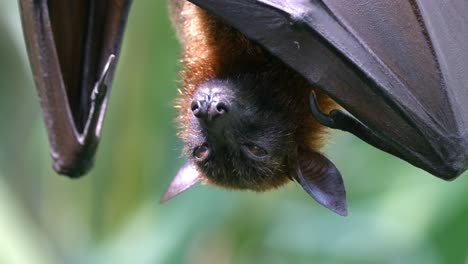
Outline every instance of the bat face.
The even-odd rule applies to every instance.
[[[330,161],[306,144],[303,133],[305,126],[298,121],[298,107],[293,104],[288,105],[287,102],[294,102],[294,96],[287,98],[288,93],[275,95],[275,90],[285,90],[282,83],[272,77],[271,72],[258,72],[254,74],[245,74],[226,80],[214,79],[201,84],[193,93],[189,100],[180,100],[186,105],[180,105],[182,130],[180,134],[186,143],[184,153],[189,158],[171,183],[162,200],[166,201],[199,181],[231,189],[247,189],[257,191],[263,191],[280,186],[291,180],[297,181],[305,191],[320,203],[341,215],[346,215],[346,201],[343,181],[339,172]]]
[[[184,129],[188,129],[187,133],[185,152],[186,156],[193,160],[199,171],[208,182],[234,189],[266,190],[284,183],[288,180],[289,171],[288,164],[289,143],[292,139],[294,125],[290,124],[281,106],[277,105],[268,98],[257,94],[261,86],[268,86],[253,76],[243,76],[233,80],[212,80],[200,86],[194,94],[190,107],[191,115],[189,125]]]

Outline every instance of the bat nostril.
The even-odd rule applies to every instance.
[[[212,120],[221,116],[225,115],[228,111],[228,107],[226,103],[221,101],[221,102],[212,102],[208,110],[208,119],[211,120]]]
[[[199,119],[202,115],[201,106],[201,102],[198,100],[193,100],[190,107],[192,112],[193,112],[194,116],[198,117]]]
[[[199,107],[199,104],[197,100],[193,100],[191,103],[191,109],[192,111],[196,111]]]
[[[218,102],[215,107],[215,108],[218,113],[218,114],[222,114],[227,113],[229,109],[228,108],[227,104],[224,102]]]

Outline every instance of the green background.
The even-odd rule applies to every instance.
[[[175,112],[172,106],[178,83],[178,64],[179,48],[168,20],[165,1],[135,0],[131,10],[119,65],[116,74],[95,167],[89,175],[78,180],[73,180],[57,175],[52,171],[47,138],[25,51],[16,0],[0,2],[0,263],[232,263],[427,263],[468,263],[468,178],[462,176],[454,182],[447,183],[369,146],[350,135],[334,131],[325,153],[340,169],[344,177],[348,193],[349,217],[342,218],[319,206],[295,182],[269,193],[236,192],[200,185],[161,206],[158,202],[165,188],[185,159],[181,156],[181,142],[175,136]]]

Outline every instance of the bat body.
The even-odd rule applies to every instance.
[[[189,179],[189,184],[199,180],[212,184],[232,189],[248,189],[256,191],[263,191],[278,187],[292,180],[298,181],[316,200],[340,214],[346,214],[345,192],[341,176],[331,162],[318,152],[323,142],[322,137],[325,132],[325,127],[319,124],[309,112],[309,95],[313,88],[307,80],[257,44],[251,41],[233,28],[189,2],[183,1],[172,1],[173,20],[183,47],[183,62],[184,68],[182,72],[183,87],[176,104],[179,111],[180,135],[186,144],[184,152],[189,159],[175,181],[179,185],[178,178]],[[336,106],[332,100],[317,91],[320,108],[328,111]],[[166,195],[164,199],[169,199],[171,195]]]
[[[318,152],[324,130],[318,123],[328,127],[348,131],[374,146],[409,162],[443,179],[454,179],[468,168],[468,109],[462,100],[468,96],[468,51],[465,44],[468,39],[468,20],[461,10],[466,10],[463,0],[443,1],[358,1],[324,0],[320,1],[288,0],[243,0],[237,1],[191,0],[198,8],[183,0],[171,1],[173,19],[184,50],[183,91],[178,103],[182,128],[180,133],[186,144],[185,153],[189,158],[172,182],[162,200],[168,199],[199,181],[235,189],[249,189],[260,191],[277,187],[290,179],[295,180],[317,201],[336,212],[346,214],[345,192],[341,176],[333,164]],[[353,115],[338,110],[328,96]]]

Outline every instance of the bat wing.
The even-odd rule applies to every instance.
[[[468,102],[468,47],[468,7],[464,0],[441,1],[437,0],[377,0],[373,1],[361,0],[352,1],[342,0],[250,0],[229,1],[209,0],[190,0],[196,4],[238,29],[249,38],[259,43],[290,66],[331,97],[356,118],[349,117],[341,123],[354,127],[333,126],[351,131],[371,144],[403,159],[443,179],[453,179],[468,168]]]
[[[19,0],[23,29],[31,65],[48,133],[55,170],[59,173],[75,177],[86,173],[93,164],[94,156],[99,140],[108,97],[122,38],[127,15],[131,1],[127,0],[80,1],[62,0]]]

